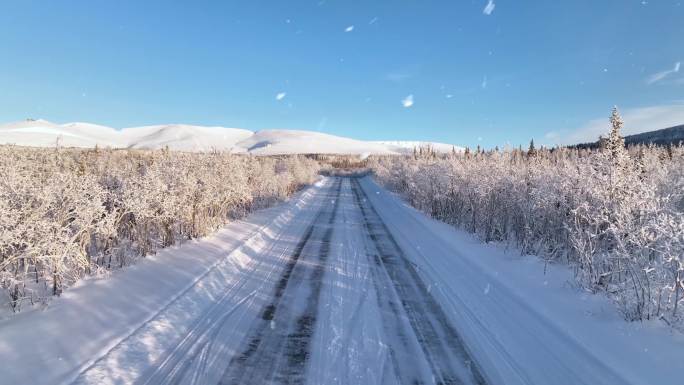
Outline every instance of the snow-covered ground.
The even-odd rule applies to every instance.
[[[439,152],[451,152],[453,148],[460,152],[461,147],[440,143],[409,141],[396,141],[380,142],[364,141],[311,131],[289,130],[263,130],[255,132],[238,128],[210,127],[176,124],[125,128],[121,130],[88,123],[77,123],[57,124],[42,120],[27,120],[0,125],[0,144],[13,144],[25,146],[50,147],[58,144],[65,147],[91,148],[95,146],[117,148],[160,149],[167,147],[172,150],[187,151],[207,151],[216,150],[259,155],[298,154],[307,153],[367,155],[374,154],[394,154],[412,152],[414,147],[430,147]]]
[[[422,215],[367,178],[326,178],[288,202],[232,224],[211,237],[162,252],[107,279],[87,279],[39,313],[23,313],[0,323],[0,384],[131,384],[256,384],[281,383],[336,384],[455,383],[474,384],[678,384],[682,382],[684,340],[655,324],[624,323],[608,300],[576,290],[568,267],[543,265],[536,257],[522,258],[495,245],[483,245],[469,235]]]

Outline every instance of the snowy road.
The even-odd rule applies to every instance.
[[[269,245],[254,256],[254,264],[246,267],[240,280],[229,284],[223,293],[192,326],[173,349],[163,353],[147,370],[143,368],[121,381],[143,384],[363,384],[484,384],[485,380],[467,351],[456,330],[400,248],[374,209],[356,178],[332,178],[308,209],[302,211],[299,230],[289,227],[269,241]],[[112,367],[120,368],[136,360],[140,351],[135,346],[142,344],[173,316],[171,308],[145,325],[80,374],[75,384],[114,382]]]
[[[575,310],[570,301],[553,308],[557,300],[544,302],[525,296],[493,268],[487,269],[468,253],[487,251],[483,246],[466,240],[451,228],[424,217],[375,184],[370,178],[326,178],[286,205],[266,214],[238,242],[230,232],[176,249],[163,258],[103,283],[112,287],[85,286],[41,318],[35,317],[33,329],[46,330],[52,344],[24,345],[4,343],[3,339],[26,340],[21,324],[15,323],[0,331],[0,358],[9,364],[1,369],[0,384],[24,383],[28,377],[36,384],[387,384],[632,384],[671,383],[678,368],[669,354],[653,355],[615,333],[601,333],[605,325],[588,320],[561,316]],[[205,253],[215,255],[215,260],[176,283],[165,280],[164,265],[177,264],[186,270]],[[151,287],[168,285],[166,297],[138,290],[135,282],[152,281]],[[21,365],[36,353],[46,370],[33,373],[31,366]],[[145,306],[135,308],[125,303],[135,294]],[[97,306],[110,312],[107,317],[95,311],[80,312]],[[110,327],[110,319],[119,319],[124,328]],[[115,292],[124,299],[119,306],[100,304],[119,301]],[[131,289],[116,281],[129,277]],[[78,343],[68,344],[69,332]],[[156,308],[149,298],[159,298]],[[542,300],[545,293],[534,292]],[[60,322],[71,319],[72,326]]]

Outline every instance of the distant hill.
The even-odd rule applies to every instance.
[[[631,135],[625,136],[625,141],[626,145],[647,144],[652,144],[661,146],[665,146],[670,144],[677,145],[684,142],[684,124],[678,126]],[[596,142],[583,143],[569,146],[571,148],[597,148],[600,142],[596,141]]]
[[[648,144],[650,143],[658,145],[664,145],[671,144],[675,145],[684,142],[684,124],[668,128],[637,134],[626,136],[625,139],[626,144]]]
[[[429,147],[438,152],[462,151],[461,147],[449,144],[428,142],[395,141],[377,142],[359,140],[311,131],[285,130],[263,130],[255,132],[238,128],[210,127],[176,124],[126,128],[119,130],[109,127],[86,123],[77,123],[57,124],[43,120],[28,120],[4,124],[0,124],[0,144],[12,144],[24,146],[45,147],[56,146],[90,148],[95,146],[117,148],[154,149],[168,148],[172,150],[198,152],[216,150],[259,155],[300,154],[349,154],[365,156],[373,154],[401,154],[410,153],[414,147]]]

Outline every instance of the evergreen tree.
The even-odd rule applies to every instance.
[[[532,157],[536,156],[537,152],[535,146],[534,141],[535,140],[531,139],[527,153],[528,157]]]
[[[611,125],[611,129],[608,137],[605,141],[605,149],[608,150],[614,168],[619,169],[624,169],[627,165],[628,158],[629,156],[625,147],[624,139],[621,134],[621,130],[624,124],[617,107],[614,106],[610,120]]]

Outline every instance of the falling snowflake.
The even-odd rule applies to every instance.
[[[285,92],[281,92],[276,95],[276,100],[280,101],[285,98],[286,94]]]
[[[401,103],[402,103],[403,107],[408,108],[414,105],[414,99],[412,94],[403,99]]]
[[[345,28],[345,32],[352,32],[354,29],[354,25],[351,25]]]
[[[487,295],[488,295],[489,292],[491,288],[490,284],[488,283],[485,288],[484,290],[484,294]]]
[[[495,4],[493,0],[488,0],[488,2],[483,10],[483,13],[486,15],[491,15],[495,8]]]
[[[481,87],[484,89],[488,88],[487,87],[487,76],[485,75],[481,84]]]

